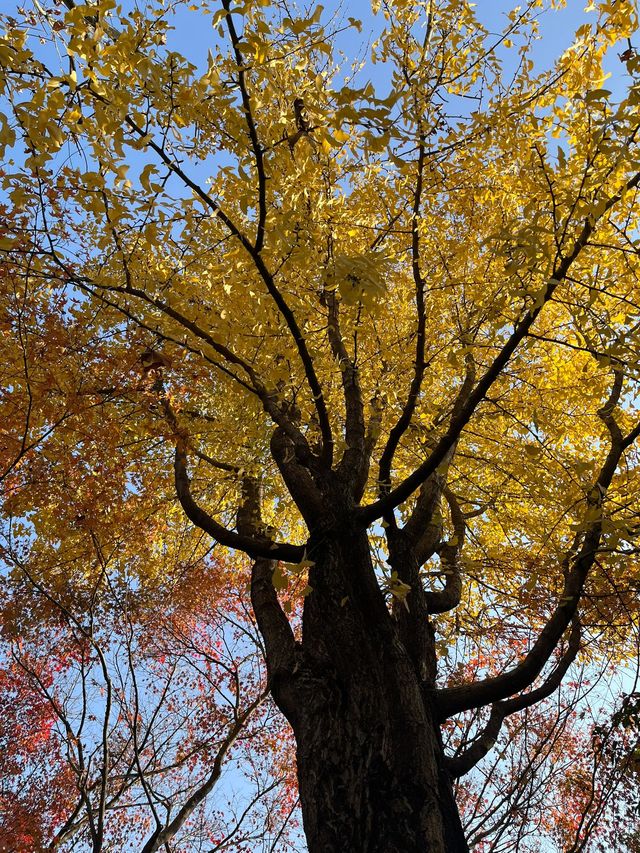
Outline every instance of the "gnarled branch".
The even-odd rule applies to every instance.
[[[254,558],[262,557],[271,560],[283,560],[296,563],[303,559],[304,547],[285,543],[275,543],[229,530],[214,519],[196,503],[191,493],[187,465],[186,452],[182,441],[177,442],[174,463],[175,485],[178,498],[187,517],[198,527],[208,534],[218,543],[243,552]]]
[[[492,707],[489,719],[483,730],[468,748],[460,755],[446,759],[446,768],[451,778],[458,778],[469,772],[481,759],[485,757],[495,744],[502,725],[507,716],[528,708],[551,695],[559,686],[566,673],[578,654],[581,634],[579,621],[575,616],[567,648],[553,671],[545,680],[541,686],[527,693],[509,700],[496,703]]]
[[[583,527],[585,531],[581,546],[575,555],[571,549],[564,560],[564,581],[562,593],[558,604],[527,655],[509,671],[494,677],[437,691],[437,702],[440,718],[444,719],[457,713],[503,700],[531,685],[552,655],[563,634],[575,615],[589,571],[595,560],[600,545],[602,533],[602,505],[622,454],[628,445],[612,413],[619,401],[622,389],[621,374],[616,370],[610,395],[598,414],[607,427],[611,438],[611,446],[594,485],[587,496]]]
[[[459,604],[462,590],[462,584],[460,568],[460,556],[466,533],[466,522],[459,504],[453,492],[445,487],[443,493],[449,506],[454,534],[450,540],[441,544],[437,548],[445,574],[445,589],[426,592],[427,607],[430,614],[437,614],[452,610]]]

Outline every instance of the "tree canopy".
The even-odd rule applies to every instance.
[[[303,767],[309,729],[301,721],[295,673],[314,666],[319,637],[326,628],[327,648],[361,624],[374,636],[396,636],[450,745],[442,765],[451,779],[467,773],[489,753],[505,721],[551,696],[577,659],[594,672],[637,655],[640,403],[639,199],[640,59],[632,42],[638,24],[636,2],[594,1],[556,58],[541,54],[540,43],[566,12],[562,0],[532,0],[488,12],[465,0],[385,0],[363,24],[340,11],[275,1],[79,5],[65,2],[14,11],[0,42],[3,222],[0,226],[3,396],[0,400],[5,575],[9,587],[29,577],[71,613],[90,612],[107,576],[153,598],[154,590],[200,583],[211,546],[239,585],[250,583],[273,695],[293,726]],[[324,544],[366,533],[372,568],[335,576],[325,563]],[[43,614],[28,605],[8,620],[11,632],[36,631]],[[345,563],[367,562],[355,543]]]

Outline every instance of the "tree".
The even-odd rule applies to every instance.
[[[248,618],[247,595],[236,588],[237,574],[214,562],[204,560],[191,568],[200,583],[197,591],[175,582],[141,590],[123,583],[114,554],[108,562],[99,556],[101,571],[90,595],[68,583],[62,601],[49,592],[33,558],[24,566],[20,556],[5,549],[5,560],[14,560],[16,580],[12,596],[3,601],[2,683],[0,845],[16,853],[32,853],[36,850],[105,849],[133,846],[141,850],[268,850],[276,839],[283,851],[288,845],[296,799],[292,772],[283,765],[288,738],[267,697],[254,626]],[[163,601],[162,612],[152,605],[159,595]],[[215,793],[224,786],[228,805]],[[252,761],[241,760],[250,748]]]
[[[45,287],[22,287],[6,264],[4,375],[2,470],[5,514],[0,534],[3,575],[1,606],[0,677],[2,684],[0,846],[16,853],[135,845],[140,849],[270,849],[275,842],[284,850],[295,827],[296,793],[290,761],[284,764],[289,738],[266,695],[260,643],[251,617],[245,580],[232,560],[223,564],[211,555],[211,547],[166,500],[164,483],[153,473],[123,465],[123,448],[143,442],[131,434],[131,413],[141,397],[143,413],[150,399],[145,367],[114,359],[110,334],[103,331],[80,309],[80,317],[64,313]],[[25,483],[38,510],[35,526],[27,522],[20,501]]]
[[[117,535],[121,506],[168,501],[171,465],[176,498],[195,531],[250,558],[251,603],[264,644],[270,693],[294,731],[304,829],[310,850],[455,851],[468,849],[452,786],[488,754],[509,720],[555,693],[578,654],[595,664],[629,654],[636,613],[638,378],[637,312],[640,61],[632,44],[638,13],[633,2],[594,1],[567,48],[547,69],[536,60],[536,37],[561,14],[561,0],[531,0],[487,22],[467,0],[391,0],[379,5],[370,69],[338,64],[340,48],[361,22],[280,2],[175,4],[122,10],[109,0],[86,7],[64,0],[66,10],[37,7],[10,23],[0,48],[6,109],[0,136],[10,151],[2,185],[14,212],[0,239],[7,260],[4,293],[14,378],[9,390],[30,414],[11,435],[9,511],[28,548],[34,534],[45,536],[63,556],[71,552],[59,518],[103,540]],[[76,384],[36,383],[30,377],[59,370],[48,354],[54,308],[77,328],[78,342],[53,339]],[[172,39],[201,26],[211,16],[207,56],[186,57]],[[453,755],[446,752],[441,730],[471,711],[476,722]],[[103,436],[120,471],[113,482],[93,461],[95,435]],[[71,430],[57,428],[51,405],[63,395],[75,421]],[[46,315],[26,319],[14,306],[35,300]],[[608,63],[617,65],[616,93],[603,88]],[[452,663],[461,655],[476,659],[473,678]],[[41,342],[40,357],[25,358],[25,338]],[[132,531],[126,547],[134,564],[139,543]],[[57,485],[53,496],[42,486],[49,471]]]

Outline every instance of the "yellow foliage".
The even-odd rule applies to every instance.
[[[458,431],[445,474],[474,531],[465,545],[468,620],[474,620],[487,583],[501,606],[520,594],[533,559],[550,593],[559,585],[557,563],[584,517],[585,501],[608,449],[608,432],[599,414],[609,394],[614,369],[625,376],[618,418],[623,433],[633,430],[638,416],[638,280],[639,60],[627,55],[628,92],[604,70],[638,25],[634,3],[593,3],[597,25],[584,24],[554,64],[540,68],[531,49],[540,26],[551,26],[560,3],[534,2],[518,13],[508,8],[499,38],[482,20],[482,10],[463,0],[388,0],[371,59],[389,78],[341,66],[329,13],[291,17],[286,3],[247,3],[228,12],[209,1],[181,11],[199,26],[213,26],[208,58],[183,55],[175,49],[173,5],[158,4],[153,14],[125,13],[112,3],[76,7],[55,19],[42,13],[43,45],[26,25],[10,28],[0,42],[1,91],[0,142],[8,151],[0,182],[15,212],[1,228],[7,398],[3,405],[6,465],[12,476],[6,512],[26,520],[42,540],[74,548],[76,526],[110,529],[113,542],[126,505],[138,525],[172,501],[171,468],[175,442],[187,440],[194,496],[231,529],[240,496],[238,469],[260,474],[264,485],[263,516],[277,538],[304,545],[310,529],[270,450],[275,422],[286,423],[312,454],[326,453],[330,431],[335,465],[352,449],[351,419],[362,417],[372,461],[357,502],[370,506],[382,496],[378,463],[393,428],[408,414],[389,469],[392,490],[427,458],[468,398],[465,381],[492,377]],[[631,540],[639,506],[635,450],[627,451],[603,506],[615,545],[604,558],[615,578],[625,573],[620,543]],[[158,378],[140,374],[139,356],[147,347],[163,349],[173,365]],[[163,537],[158,533],[140,571],[159,571]],[[494,367],[524,321],[533,321],[498,370]],[[398,517],[407,520],[415,504],[415,488],[399,502]],[[357,375],[361,414],[350,412],[348,395]],[[170,512],[165,521],[173,537],[181,524]],[[161,395],[169,395],[174,419],[168,422]],[[405,602],[401,579],[390,592]],[[543,619],[544,606],[535,606],[532,622]],[[445,508],[443,536],[453,531]],[[417,364],[422,378],[411,399]]]

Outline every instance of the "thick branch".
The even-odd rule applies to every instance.
[[[311,529],[317,524],[325,509],[324,504],[307,465],[300,462],[296,447],[284,430],[278,427],[274,431],[270,444],[271,452],[289,492],[307,524]]]
[[[413,545],[418,565],[423,565],[435,552],[442,535],[442,517],[439,509],[444,483],[444,476],[436,470],[422,485],[414,509],[403,529]]]
[[[603,501],[623,452],[627,445],[612,414],[620,398],[622,388],[621,375],[616,371],[610,396],[598,414],[609,430],[611,441],[611,446],[594,486],[587,496],[583,526],[586,532],[571,567],[572,551],[567,554],[564,566],[564,584],[559,603],[527,655],[513,669],[498,676],[438,691],[437,702],[442,720],[463,711],[500,701],[530,686],[546,664],[574,616],[590,569],[594,562],[601,542]]]
[[[404,528],[413,543],[418,564],[423,565],[436,551],[442,532],[442,519],[437,511],[446,481],[446,474],[441,470],[447,468],[455,452],[456,442],[447,453],[441,465],[422,485],[411,515]],[[451,418],[455,418],[468,398],[475,381],[475,362],[471,353],[467,352],[465,356],[465,376],[453,404],[451,411]],[[444,420],[445,416],[443,412],[439,420]]]
[[[328,310],[327,331],[332,353],[339,366],[345,406],[345,434],[346,448],[338,468],[338,472],[347,476],[355,474],[354,486],[357,500],[361,498],[365,486],[368,469],[368,456],[366,444],[363,400],[357,367],[348,354],[341,332],[339,318],[339,304],[334,291],[326,290],[322,295],[322,299]]]
[[[273,573],[276,565],[274,561],[261,558],[256,560],[252,568],[251,583],[251,602],[260,633],[264,641],[269,687],[280,708],[290,717],[294,710],[296,703],[293,696],[290,692],[292,688],[292,678],[296,664],[296,644],[290,624],[280,605],[273,582]]]
[[[262,557],[271,560],[284,560],[288,562],[299,563],[303,558],[304,548],[286,543],[272,543],[267,540],[256,538],[231,531],[216,521],[196,503],[191,494],[187,465],[186,453],[182,442],[177,442],[174,466],[176,492],[181,505],[188,518],[198,527],[208,534],[220,544],[243,552],[254,558]]]
[[[265,645],[265,658],[270,689],[282,710],[290,714],[294,712],[296,702],[291,694],[292,686],[291,677],[295,668],[296,646],[290,623],[281,607],[273,581],[273,573],[277,563],[273,559],[258,558],[252,567],[251,584],[251,600],[257,623]],[[262,523],[261,508],[261,484],[253,477],[244,477],[242,488],[242,498],[237,517],[237,525],[239,534],[254,538],[265,538],[267,534]]]
[[[600,540],[601,524],[597,523],[586,536],[574,566],[567,576],[560,602],[528,654],[511,670],[498,676],[484,680],[441,690],[437,699],[440,717],[444,719],[463,711],[493,703],[508,697],[532,684],[544,667],[575,613],[589,571],[594,561]]]
[[[443,590],[426,592],[427,607],[430,614],[444,613],[453,609],[459,604],[462,590],[462,581],[460,567],[460,556],[464,542],[466,531],[465,519],[455,496],[450,490],[445,488],[444,492],[450,511],[454,535],[449,541],[442,544],[437,548],[445,575],[445,585]]]
[[[409,588],[403,601],[395,601],[393,612],[396,619],[401,639],[410,656],[420,681],[426,686],[431,687],[435,681],[436,673],[434,665],[435,659],[433,652],[434,635],[427,604],[427,594],[424,589],[413,550],[405,532],[396,525],[390,525],[385,532],[389,548],[389,562],[392,568],[397,574],[399,580]]]
[[[506,701],[493,704],[489,720],[484,729],[469,747],[461,755],[446,759],[446,768],[451,778],[457,778],[466,774],[492,749],[495,744],[503,722],[507,716],[525,709],[549,697],[558,687],[577,655],[580,647],[580,624],[578,619],[574,619],[568,646],[553,672],[549,675],[541,686],[530,692]]]

